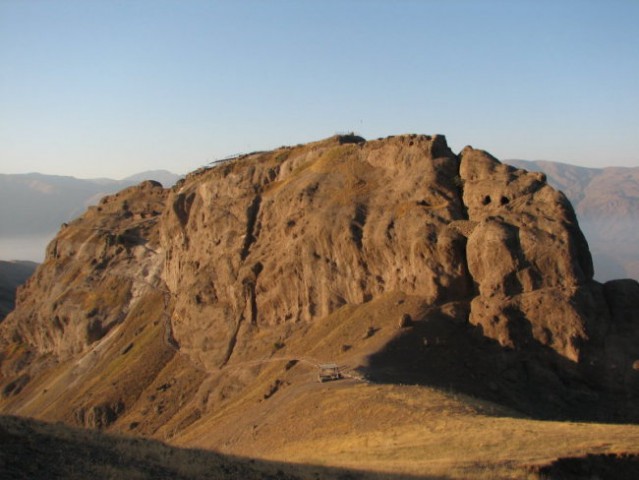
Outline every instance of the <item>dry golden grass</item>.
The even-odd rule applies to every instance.
[[[424,386],[374,384],[352,379],[320,384],[316,379],[317,371],[312,362],[336,362],[349,371],[367,362],[367,356],[378,350],[401,332],[393,315],[400,304],[403,310],[415,316],[425,307],[421,299],[392,292],[362,306],[345,306],[315,324],[291,333],[282,349],[275,351],[267,363],[230,364],[224,375],[241,377],[242,371],[251,377],[239,394],[213,414],[200,419],[172,439],[179,445],[211,448],[226,453],[276,461],[328,466],[369,472],[376,475],[457,479],[511,479],[528,478],[530,466],[547,464],[559,458],[622,452],[639,453],[639,426],[533,420],[506,408],[471,397]],[[285,359],[296,358],[303,360],[287,370]],[[279,379],[278,388],[266,398],[274,379]],[[370,326],[376,330],[372,337],[362,338]],[[344,350],[343,344],[352,344],[352,348]]]
[[[279,462],[257,461],[251,459],[220,455],[214,452],[192,449],[175,448],[153,440],[107,435],[91,431],[70,428],[61,424],[50,424],[13,417],[0,417],[0,464],[2,468],[0,476],[4,479],[48,480],[54,478],[69,480],[84,480],[88,478],[98,478],[108,480],[132,479],[149,480],[167,479],[176,480],[237,480],[280,480],[366,478],[380,478],[344,470],[305,465],[289,465]]]
[[[591,453],[639,452],[639,426],[540,421],[510,416],[508,411],[487,403],[423,387],[409,386],[369,385],[350,381],[291,387],[256,405],[249,414],[244,408],[240,418],[230,410],[213,422],[204,423],[179,440],[188,445],[213,445],[225,452],[253,456],[274,461],[330,466],[392,475],[421,476],[456,479],[506,479],[525,478],[530,466],[546,464],[560,457],[582,456]]]

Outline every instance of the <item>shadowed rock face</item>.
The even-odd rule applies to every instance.
[[[631,480],[639,477],[639,458],[637,455],[625,454],[590,454],[582,457],[564,458],[558,459],[547,465],[530,468],[530,471],[536,473],[540,479],[549,480],[576,480],[586,478],[598,478],[624,480]]]
[[[315,323],[345,305],[359,305],[392,292],[419,297],[423,305],[432,308],[455,302],[465,305],[452,316],[479,329],[483,335],[507,350],[547,349],[574,367],[579,375],[593,384],[624,390],[637,388],[631,364],[639,355],[636,345],[638,308],[627,296],[638,288],[636,282],[600,284],[594,282],[591,256],[571,206],[564,195],[547,185],[543,174],[526,172],[500,163],[488,153],[467,146],[458,157],[448,147],[443,136],[407,135],[374,141],[337,137],[311,144],[245,156],[215,167],[198,170],[170,190],[148,182],[110,197],[62,230],[48,249],[46,261],[21,292],[17,308],[0,327],[1,346],[9,353],[1,367],[8,382],[34,366],[33,358],[66,359],[87,351],[121,324],[131,321],[131,313],[152,294],[163,298],[163,313],[148,320],[163,325],[168,342],[201,368],[212,370],[255,354],[257,342],[268,333],[285,341],[295,328]],[[609,377],[613,358],[617,376]],[[135,317],[150,315],[148,307]]]

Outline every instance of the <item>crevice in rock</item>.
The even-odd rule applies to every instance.
[[[240,327],[244,320],[244,313],[242,312],[239,316],[235,324],[234,329],[229,340],[226,351],[223,358],[221,364],[220,362],[219,368],[222,368],[227,365],[233,353],[235,346],[237,342],[237,338],[239,331]]]
[[[467,247],[468,239],[473,232],[478,222],[470,221],[468,211],[468,207],[464,202],[464,196],[465,180],[461,175],[461,167],[463,152],[455,156],[457,170],[452,182],[455,188],[461,210],[461,219],[449,223],[449,227],[451,227],[458,231],[463,236],[463,245],[460,251],[462,252],[461,259],[462,260],[466,279],[465,284],[469,286],[469,291],[472,292],[471,296],[476,296],[479,292],[479,286],[470,272]]]
[[[169,313],[171,306],[171,293],[168,289],[168,287],[163,281],[158,285],[152,287],[162,292],[163,302],[162,320],[164,340],[164,343],[176,351],[180,351],[180,345],[173,335],[173,330],[171,321],[173,316]]]
[[[182,227],[186,226],[188,221],[191,207],[195,198],[195,193],[191,193],[187,195],[180,193],[173,204],[173,209]]]
[[[351,237],[354,243],[356,244],[358,249],[361,250],[363,246],[363,229],[366,222],[368,213],[368,209],[366,205],[362,204],[358,204],[355,208],[355,212],[354,217],[350,224]]]
[[[247,218],[246,234],[245,235],[244,242],[241,253],[241,258],[243,262],[247,258],[251,246],[256,240],[256,228],[257,218],[260,209],[262,198],[260,195],[256,195],[246,212]]]
[[[461,165],[463,157],[463,152],[462,152],[456,156],[457,165],[457,171],[455,176],[453,177],[452,182],[455,188],[459,201],[461,208],[462,220],[469,220],[468,210],[468,206],[464,202],[464,195],[465,179],[461,175]]]
[[[387,226],[386,231],[386,237],[388,241],[392,241],[395,235],[395,223],[394,219],[392,220],[391,220]]]
[[[244,301],[236,321],[227,345],[227,348],[219,368],[224,367],[229,361],[233,354],[237,342],[240,329],[244,321],[248,319],[249,322],[254,325],[257,323],[258,315],[258,310],[255,291],[258,277],[264,268],[262,262],[258,262],[250,268],[253,275],[246,277],[242,282],[243,299]]]
[[[256,300],[255,287],[255,283],[251,280],[244,282],[244,293],[245,303],[248,307],[249,319],[250,323],[255,324],[257,323],[257,319],[258,313]]]

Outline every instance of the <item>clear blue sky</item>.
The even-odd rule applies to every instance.
[[[0,0],[0,173],[39,172],[87,177],[107,176],[117,178],[148,169],[166,169],[182,174],[224,155],[310,141],[352,129],[367,138],[412,132],[445,134],[455,152],[467,144],[490,151],[499,158],[543,159],[590,166],[639,165],[639,0],[568,1],[396,0],[307,1],[85,0]]]

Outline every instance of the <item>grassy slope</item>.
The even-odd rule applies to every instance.
[[[279,462],[256,461],[244,458],[227,456],[208,451],[176,448],[157,441],[104,434],[93,431],[70,428],[62,424],[52,424],[14,417],[0,416],[0,477],[4,479],[47,480],[55,479],[78,480],[97,478],[108,480],[124,479],[147,480],[169,479],[174,480],[237,479],[254,480],[351,479],[380,479],[378,475],[369,475],[360,472],[306,465],[289,465]],[[383,477],[392,479],[400,476]]]
[[[517,417],[505,410],[490,404],[425,387],[377,385],[345,380],[329,384],[309,383],[281,390],[268,399],[257,403],[251,410],[231,411],[213,421],[204,422],[180,439],[180,443],[195,445],[214,445],[222,451],[280,461],[327,465],[397,474],[422,475],[451,478],[521,478],[528,466],[545,464],[561,457],[583,456],[588,453],[639,452],[639,426],[540,421]]]
[[[364,381],[357,368],[368,364],[368,355],[378,351],[403,332],[397,327],[397,308],[416,316],[424,306],[420,298],[391,293],[359,307],[345,306],[319,322],[290,333],[285,344],[272,349],[270,356],[248,361],[231,361],[223,371],[203,372],[194,368],[183,354],[169,356],[165,345],[157,342],[164,335],[160,324],[147,321],[160,315],[160,299],[151,297],[139,310],[150,309],[102,343],[103,353],[94,366],[79,361],[71,369],[62,365],[48,381],[36,380],[27,388],[33,389],[32,403],[23,405],[23,414],[46,416],[47,411],[69,421],[68,415],[61,415],[61,401],[70,402],[77,392],[63,392],[63,386],[73,379],[83,395],[132,394],[125,413],[110,429],[114,431],[141,434],[172,441],[176,445],[215,450],[222,453],[277,462],[326,466],[373,472],[383,478],[422,476],[440,478],[522,478],[530,465],[546,464],[558,458],[603,453],[639,453],[639,426],[539,421],[525,418],[509,409],[453,392],[424,386],[375,384]],[[321,384],[317,380],[317,362],[336,362],[356,378]],[[156,377],[143,393],[131,383],[137,378],[132,369],[137,362],[143,362],[135,368],[152,368],[151,377]],[[201,397],[190,392],[205,389],[206,385],[224,384],[210,396],[218,395],[208,407],[201,404]],[[142,473],[126,473],[131,478],[152,478],[160,472],[141,465]],[[91,374],[93,366],[109,379],[106,383]],[[144,464],[147,452],[132,450],[132,463],[137,454]],[[115,479],[122,471],[107,471],[96,472]],[[189,478],[190,473],[173,472],[176,478]],[[125,354],[121,353],[132,340],[135,346]],[[176,462],[198,463],[187,456]],[[83,362],[91,362],[92,354],[88,351]],[[40,449],[38,440],[31,442],[33,448]],[[366,332],[372,327],[375,333],[368,338]],[[161,386],[172,383],[166,391]]]
[[[279,461],[325,465],[406,475],[424,475],[449,478],[521,478],[531,465],[542,465],[563,457],[582,456],[589,453],[639,453],[639,426],[533,420],[491,403],[449,391],[421,386],[372,384],[357,378],[321,384],[316,379],[316,368],[302,360],[292,367],[283,361],[272,361],[264,364],[243,395],[214,414],[204,417],[174,439],[178,444],[214,448],[223,452]],[[404,311],[415,312],[422,308],[419,299],[391,294],[359,307],[346,307],[289,339],[291,344],[274,354],[272,360],[289,358],[318,359],[337,362],[349,371],[366,363],[366,355],[376,351],[399,333],[395,318],[388,314],[400,301]],[[364,340],[361,334],[371,326],[377,330],[374,336]],[[352,345],[345,352],[342,345]]]

